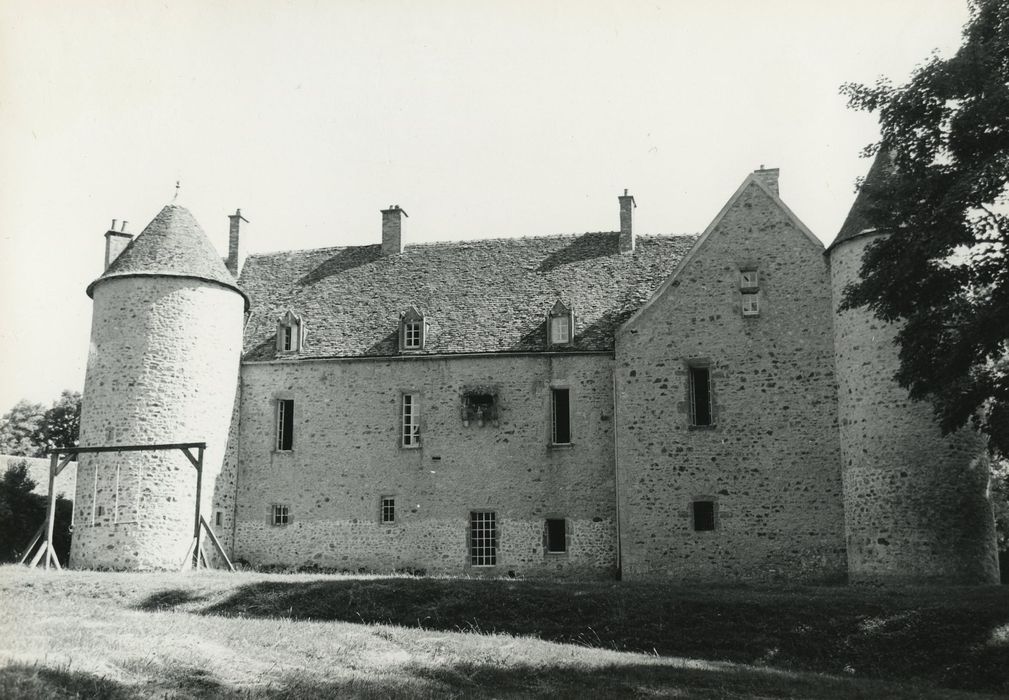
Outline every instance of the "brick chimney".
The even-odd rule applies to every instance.
[[[119,231],[116,231],[117,220],[113,219],[111,227],[105,234],[106,241],[105,250],[104,270],[107,270],[109,267],[119,256],[123,252],[133,239],[133,235],[125,232],[127,221],[123,220]]]
[[[228,256],[225,261],[226,266],[233,276],[238,277],[239,257],[240,229],[240,224],[242,221],[249,223],[242,215],[239,207],[233,215],[227,215],[230,221],[229,236],[229,249]]]
[[[382,247],[381,251],[383,256],[397,254],[403,252],[402,229],[402,216],[408,216],[406,211],[401,209],[399,205],[391,205],[388,209],[382,211]]]
[[[760,168],[754,171],[754,176],[774,194],[779,197],[778,179],[779,173],[779,168],[773,168],[765,169],[762,164]]]
[[[623,195],[618,197],[620,212],[620,221],[619,252],[624,253],[634,252],[635,244],[635,238],[633,228],[633,209],[637,207],[633,196],[629,195],[626,188]]]

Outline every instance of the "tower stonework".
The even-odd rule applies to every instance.
[[[937,582],[967,584],[998,583],[998,568],[992,509],[987,493],[989,465],[983,440],[968,428],[943,437],[928,403],[913,401],[893,378],[898,366],[897,327],[880,320],[866,307],[838,312],[845,287],[859,278],[864,250],[879,235],[869,230],[863,212],[866,204],[861,193],[834,243],[828,249],[834,310],[835,358],[849,579],[854,582],[875,581]],[[867,178],[880,177],[886,165],[885,156],[879,156]]]
[[[184,207],[166,206],[153,221],[88,290],[94,300],[91,342],[82,405],[80,444],[86,446],[207,442],[204,461],[202,513],[209,522],[217,502],[234,498],[221,478],[237,394],[244,298],[192,215]],[[181,450],[81,454],[76,497],[76,519],[69,565],[76,568],[159,569],[180,567],[194,532],[196,472]]]

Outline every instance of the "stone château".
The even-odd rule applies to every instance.
[[[859,198],[833,245],[826,249],[779,197],[777,169],[750,173],[701,235],[639,235],[632,220],[636,202],[627,192],[618,197],[619,231],[413,245],[405,229],[406,212],[396,205],[382,211],[380,244],[251,255],[239,270],[241,212],[231,216],[229,256],[223,261],[186,208],[168,204],[136,239],[115,230],[106,233],[106,271],[87,288],[95,306],[80,431],[82,446],[206,441],[203,513],[231,556],[254,565],[312,566],[357,571],[686,580],[897,580],[984,583],[999,580],[983,443],[971,432],[942,437],[927,406],[913,403],[895,383],[894,330],[864,310],[837,312],[843,287],[858,276],[862,251],[876,234],[865,227]],[[178,568],[191,536],[195,494],[194,470],[179,452],[124,452],[80,455],[71,566],[122,569]]]

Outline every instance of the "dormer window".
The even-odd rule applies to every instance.
[[[548,314],[547,324],[548,340],[548,345],[553,346],[571,345],[574,334],[574,318],[572,310],[561,301],[557,301]]]
[[[422,350],[424,347],[426,332],[426,323],[423,315],[414,307],[411,307],[401,315],[400,326],[400,347],[401,351],[415,351]]]
[[[276,349],[280,352],[298,352],[302,350],[305,336],[305,327],[301,317],[289,310],[279,319],[277,329],[277,344]]]

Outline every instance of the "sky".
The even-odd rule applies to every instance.
[[[875,116],[850,110],[838,89],[843,82],[903,81],[933,50],[952,55],[967,17],[966,0],[737,0],[648,2],[596,0],[526,1],[430,0],[426,2],[269,0],[137,0],[0,0],[0,314],[0,414],[23,397],[50,405],[62,390],[83,388],[92,304],[83,289],[102,272],[105,232],[116,218],[136,235],[174,197],[191,211],[223,255],[227,252],[228,214],[243,209],[242,253],[378,243],[381,209],[396,203],[406,209],[405,243],[617,230],[617,196],[626,188],[636,197],[635,228],[640,235],[701,232],[750,171],[762,166],[780,168],[780,196],[826,245],[835,236],[854,197],[854,181],[869,168],[858,152],[879,136]]]

